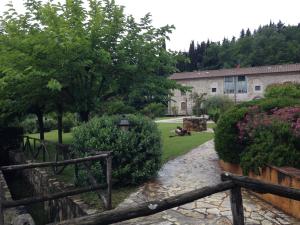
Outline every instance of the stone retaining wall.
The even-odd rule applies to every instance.
[[[21,207],[17,208],[4,209],[4,225],[25,225],[23,224],[30,225],[35,225],[35,224],[31,216]],[[0,182],[2,193],[0,193],[2,196],[4,200],[12,200],[12,197],[3,174],[1,170],[0,172]]]
[[[279,167],[269,166],[261,170],[261,175],[257,175],[252,172],[249,173],[249,177],[264,181],[270,183],[283,186],[300,189],[300,170],[294,168],[288,167]],[[270,194],[260,194],[254,193],[259,197],[270,203],[276,207],[293,216],[300,219],[300,201],[297,201],[282,197]],[[220,159],[219,163],[222,169],[225,171],[239,175],[243,174],[240,165],[228,163],[221,160]]]
[[[54,222],[65,220],[73,218],[87,215],[92,214],[97,212],[97,210],[90,207],[77,195],[63,198],[56,200],[48,201],[44,202],[44,207],[45,211],[48,216],[49,221]],[[52,193],[61,192],[71,189],[76,188],[71,184],[67,184],[63,182],[59,181],[51,176],[52,172],[51,169],[34,168],[22,171],[24,177],[29,183],[33,188],[36,195],[44,195]],[[24,156],[23,152],[15,151],[10,152],[10,159],[16,163],[24,162]]]

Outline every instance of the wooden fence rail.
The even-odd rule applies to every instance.
[[[110,224],[124,221],[130,219],[151,215],[179,206],[186,204],[205,197],[209,196],[213,194],[231,189],[236,185],[231,181],[226,181],[216,185],[204,187],[199,189],[175,196],[158,201],[153,201],[140,204],[136,206],[119,209],[116,209],[88,216],[81,217],[70,220],[58,222],[50,225],[84,225],[99,225]]]
[[[236,176],[229,173],[223,173],[221,176],[224,181],[217,185],[202,188],[179,195],[164,199],[165,200],[147,202],[133,207],[129,207],[121,209],[110,210],[105,212],[64,221],[58,223],[48,224],[51,225],[99,225],[110,224],[124,221],[130,219],[151,215],[197,200],[222,191],[230,190],[230,200],[233,219],[233,225],[244,225],[243,205],[242,200],[241,187],[257,192],[269,193],[289,198],[295,200],[300,200],[300,190],[267,183],[243,176]]]
[[[53,200],[66,197],[84,193],[102,189],[106,188],[108,186],[105,184],[101,185],[87,187],[71,190],[58,193],[45,195],[43,196],[39,196],[26,198],[19,200],[3,200],[2,203],[2,207],[3,209],[16,207],[21,206],[29,205],[32,204],[42,202]]]
[[[23,164],[7,166],[0,167],[0,170],[5,171],[21,170],[28,169],[38,168],[54,166],[61,166],[66,165],[75,164],[88,161],[95,161],[100,159],[101,158],[106,158],[110,156],[110,154],[109,154],[103,153],[105,154],[94,155],[96,156],[91,156],[80,158],[73,159],[60,161],[56,162],[51,162],[33,163]]]
[[[111,205],[112,173],[112,157],[111,152],[105,152],[103,153],[99,152],[95,152],[96,155],[80,158],[71,159],[67,160],[51,162],[33,163],[13,165],[0,167],[0,171],[12,171],[29,169],[46,167],[55,166],[63,166],[72,164],[85,163],[102,159],[106,159],[106,184],[102,185],[97,184],[96,179],[92,184],[92,186],[70,190],[58,193],[50,194],[43,196],[38,196],[12,201],[6,201],[3,197],[3,191],[0,183],[0,225],[4,225],[4,211],[5,209],[19,206],[23,205],[27,205],[39,202],[43,202],[57,199],[79,194],[94,191],[103,189],[107,187],[106,193],[101,193],[101,197],[104,203],[105,209],[111,209],[112,203]]]

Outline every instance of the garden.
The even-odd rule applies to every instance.
[[[223,114],[219,120],[215,132],[215,144],[216,150],[221,160],[231,163],[240,165],[245,175],[251,171],[256,174],[260,174],[261,170],[269,165],[278,167],[287,166],[300,169],[300,85],[297,83],[285,83],[283,84],[276,84],[268,86],[265,93],[265,98],[260,100],[256,100],[240,104],[235,106]]]
[[[139,116],[130,115],[126,117],[130,123],[129,131],[122,130],[118,125],[114,126],[113,124],[118,124],[123,117],[119,116],[96,118],[78,128],[74,128],[71,132],[63,134],[63,142],[66,144],[71,144],[75,146],[77,152],[87,147],[91,147],[102,150],[112,150],[114,155],[113,162],[113,176],[115,183],[113,187],[112,198],[113,206],[116,206],[125,199],[128,195],[136,190],[139,184],[150,179],[155,176],[161,165],[170,160],[186,153],[190,150],[213,138],[213,133],[205,132],[193,132],[191,136],[177,137],[170,138],[170,133],[180,124],[174,123],[160,123],[156,124],[150,119]],[[62,174],[55,176],[60,180],[65,182],[74,183],[74,169],[71,165],[64,170]],[[95,193],[82,194],[83,199],[89,204],[98,208],[103,207]],[[53,130],[45,133],[45,139],[57,142],[57,130]],[[87,180],[83,179],[75,182],[81,185],[86,184]],[[98,181],[102,182],[102,174],[96,173],[93,176],[98,176]],[[94,167],[93,171],[101,171],[99,164]],[[39,133],[29,135],[32,137],[39,137]],[[86,177],[83,170],[80,178]],[[81,153],[87,155],[89,152]],[[212,123],[209,127],[215,126]],[[51,156],[55,152],[50,152]]]

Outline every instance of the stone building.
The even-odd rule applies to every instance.
[[[236,102],[246,101],[263,97],[265,88],[269,85],[274,83],[295,82],[300,82],[300,63],[296,64],[290,64],[242,68],[224,69],[218,70],[200,71],[176,73],[170,76],[170,79],[175,80],[182,85],[192,87],[192,92],[200,93],[207,93],[207,95],[227,95]],[[189,93],[181,93],[180,91],[176,90],[173,97],[173,101],[169,102],[168,113],[170,115],[174,114],[174,109],[177,109],[177,115],[191,115],[193,103]]]

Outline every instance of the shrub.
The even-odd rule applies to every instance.
[[[270,98],[288,98],[286,97],[295,98],[300,98],[300,83],[290,82],[285,82],[287,83],[279,84],[275,84],[269,85],[266,89],[265,93],[265,97]]]
[[[44,130],[45,132],[49,132],[53,130],[57,129],[57,122],[53,119],[49,118],[45,118],[44,123]]]
[[[151,103],[145,107],[141,110],[142,114],[143,114],[153,119],[153,118],[160,117],[164,115],[165,115],[166,110],[166,106],[161,103]]]
[[[211,119],[216,122],[217,122],[221,114],[228,110],[230,108],[234,106],[234,102],[227,96],[211,96],[206,99],[206,101],[204,101],[203,106],[204,111],[206,111],[210,118]]]
[[[171,109],[173,115],[176,116],[178,115],[178,107],[176,106],[172,106]]]
[[[104,107],[102,104],[101,106],[97,111],[98,115],[105,115],[103,114],[110,115],[115,115],[126,114],[130,114],[135,112],[135,109],[127,104],[120,100],[116,100],[114,101],[110,101],[104,104]]]
[[[36,133],[38,131],[36,119],[32,118],[27,118],[21,122],[20,125],[23,129],[25,134],[26,133],[28,134]]]
[[[63,122],[62,124],[63,128],[63,132],[66,133],[70,132],[72,128],[76,126],[78,123],[74,115],[75,114],[70,113],[66,113],[63,118]]]
[[[247,112],[247,107],[239,106],[235,106],[234,108],[230,109],[222,115],[218,121],[217,125],[215,129],[215,147],[219,157],[225,161],[232,163],[239,163],[240,159],[239,155],[240,155],[244,148],[238,140],[238,136],[239,132],[237,128],[237,122],[241,120]]]
[[[251,139],[252,142],[246,146],[245,151],[241,155],[241,163],[243,170],[246,174],[251,170],[255,172],[255,173],[259,173],[259,168],[262,168],[269,164],[277,166],[288,166],[300,168],[300,155],[299,146],[300,148],[298,137],[294,135],[289,123],[278,121],[272,121],[270,124],[256,128],[252,133],[253,137]]]
[[[215,142],[216,150],[220,158],[231,163],[239,163],[246,174],[251,170],[258,172],[260,167],[270,164],[277,166],[292,166],[300,168],[299,160],[300,148],[300,101],[296,99],[286,98],[280,99],[263,99],[245,103],[236,106],[226,112],[221,116],[215,131]]]
[[[142,116],[128,115],[127,119],[130,123],[130,127],[128,131],[121,130],[118,126],[122,116],[105,116],[93,119],[87,123],[73,129],[73,138],[74,152],[80,156],[92,154],[85,148],[91,148],[103,151],[113,151],[113,165],[112,175],[119,183],[126,184],[133,184],[143,182],[156,174],[161,165],[161,160],[162,148],[160,134],[155,123],[149,119]],[[94,174],[100,182],[103,178],[103,173],[97,173],[99,174]],[[85,179],[83,170],[81,172],[82,176],[81,177],[80,184],[85,182],[81,179]],[[99,162],[92,164],[96,167]]]
[[[200,116],[204,115],[206,112],[203,107],[203,104],[205,100],[205,96],[208,94],[204,93],[201,93],[201,94],[194,92],[190,94],[190,98],[191,98],[193,102],[193,106],[192,109],[193,115]]]

